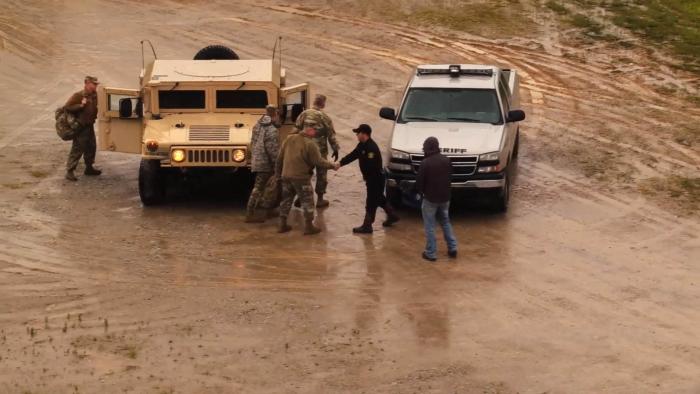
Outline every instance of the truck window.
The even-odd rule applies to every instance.
[[[497,95],[495,89],[466,89],[444,88],[411,88],[407,95],[398,120],[399,123],[432,121],[443,122],[466,122],[502,124],[502,117]]]
[[[267,92],[263,90],[216,90],[216,108],[265,108],[268,104]]]
[[[159,105],[160,109],[205,109],[205,90],[158,90]]]

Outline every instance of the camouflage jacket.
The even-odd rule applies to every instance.
[[[297,117],[295,125],[296,129],[301,130],[306,127],[314,127],[317,131],[317,135],[314,139],[319,147],[322,156],[325,157],[328,155],[328,144],[330,143],[332,150],[339,151],[340,149],[339,145],[336,139],[336,133],[334,129],[332,121],[329,116],[319,109],[315,107],[304,111]]]
[[[254,172],[273,172],[275,169],[275,165],[279,151],[279,134],[277,129],[269,116],[266,115],[261,117],[253,128],[252,132],[251,143],[252,156],[251,161],[251,170]]]

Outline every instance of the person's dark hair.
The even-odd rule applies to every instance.
[[[423,146],[423,150],[426,155],[432,154],[441,152],[440,151],[438,138],[434,137],[429,137],[424,141]]]

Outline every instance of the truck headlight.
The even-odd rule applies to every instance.
[[[235,162],[242,162],[245,160],[246,154],[244,149],[234,149],[233,152],[232,157]]]
[[[186,156],[184,150],[182,149],[173,149],[171,153],[171,160],[175,162],[179,163],[184,161]]]
[[[391,158],[393,158],[403,160],[410,160],[410,156],[408,153],[401,151],[392,149],[389,151],[390,157]]]
[[[494,161],[496,162],[500,160],[500,152],[493,152],[489,153],[483,154],[479,156],[479,161]]]

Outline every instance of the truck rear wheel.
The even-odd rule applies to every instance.
[[[165,175],[161,169],[159,160],[150,160],[142,159],[140,164],[139,173],[139,195],[144,206],[158,205],[164,203],[166,198],[166,180]]]
[[[221,45],[210,45],[199,50],[195,55],[193,60],[239,60],[238,55],[231,49],[225,46]]]

